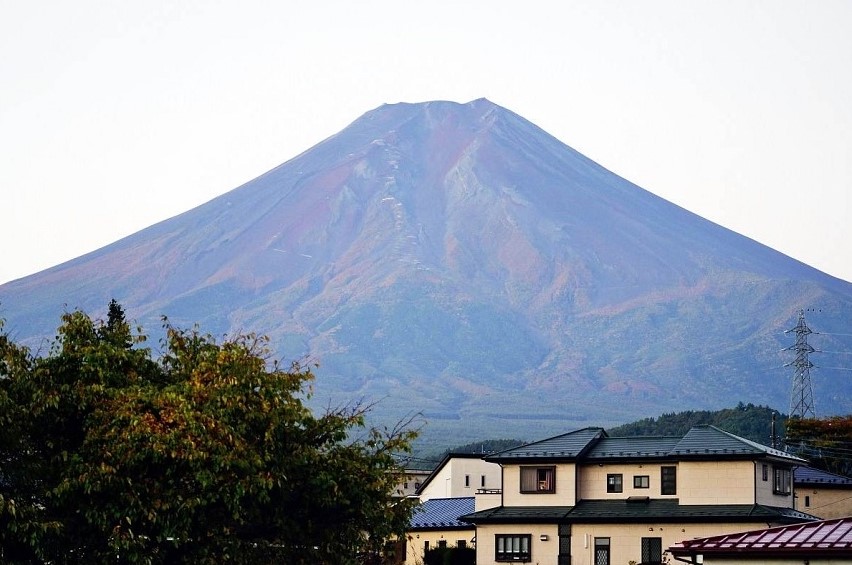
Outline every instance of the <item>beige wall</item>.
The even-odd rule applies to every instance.
[[[594,500],[617,499],[622,500],[630,496],[648,496],[652,498],[678,498],[678,496],[661,496],[661,464],[603,464],[587,465],[580,468],[580,476],[578,480],[580,500]],[[623,493],[607,493],[607,474],[623,474]],[[642,475],[649,475],[649,488],[634,488],[634,477]],[[680,487],[680,473],[678,469],[678,495]],[[666,464],[666,466],[677,466],[677,464]]]
[[[502,500],[502,493],[498,490],[497,492],[481,493],[476,494],[475,499],[475,510],[476,512],[501,506]]]
[[[429,541],[430,549],[438,547],[440,541],[446,541],[448,547],[454,547],[458,545],[458,540],[465,540],[469,548],[473,546],[471,541],[475,535],[475,529],[465,530],[430,531],[420,532],[410,532],[408,535],[405,565],[423,565],[424,561],[424,552],[425,542]]]
[[[753,461],[697,461],[695,462],[681,462],[678,471],[678,481],[677,488],[679,501],[681,505],[696,504],[755,504],[755,467]]]
[[[499,465],[475,458],[451,458],[433,478],[420,494],[420,500],[424,501],[433,498],[451,498],[473,496],[481,486],[481,478],[484,474],[486,484],[484,488],[500,488],[500,481],[501,470]],[[465,486],[465,476],[469,476],[469,486]]]
[[[767,463],[767,481],[763,480],[762,463],[750,461],[682,461],[675,464],[677,471],[677,495],[661,495],[661,464],[614,464],[592,465],[581,467],[579,482],[579,495],[581,499],[623,499],[629,496],[648,496],[652,498],[678,498],[681,504],[762,504],[792,507],[791,497],[773,494],[773,466]],[[623,474],[623,493],[607,493],[607,474]],[[634,488],[633,478],[638,475],[649,475],[649,488]]]
[[[558,551],[558,531],[556,525],[546,524],[514,524],[510,525],[484,525],[477,528],[476,541],[476,565],[484,565],[497,563],[495,559],[495,534],[531,534],[531,563],[539,565],[557,565]],[[546,535],[548,540],[542,540],[541,535]]]
[[[611,524],[575,525],[572,529],[572,565],[593,565],[594,537],[610,538],[610,561],[611,565],[626,564],[633,559],[638,563],[641,559],[641,537],[661,537],[663,551],[682,540],[751,530],[767,527],[765,522],[754,523],[692,524],[677,525],[667,524],[645,524],[617,525]]]
[[[593,565],[594,538],[610,538],[610,564],[615,565],[627,565],[630,560],[641,561],[641,537],[661,537],[663,551],[681,540],[766,528],[766,522],[749,523],[672,525],[668,524],[641,524],[623,525],[601,524],[573,524],[571,541],[572,565]],[[539,565],[557,565],[559,543],[557,526],[545,524],[528,524],[502,525],[482,525],[477,530],[476,539],[477,565],[495,564],[495,534],[531,534],[531,563]],[[546,535],[548,539],[542,542],[541,535]]]
[[[521,466],[517,465],[506,466],[503,470],[503,506],[570,506],[575,504],[575,464],[556,464],[555,493],[546,494],[542,493],[529,493],[521,494],[520,489],[520,470]],[[548,467],[553,465],[542,464],[541,467]],[[527,467],[535,467],[538,465],[523,465]]]
[[[852,489],[833,489],[800,487],[796,489],[795,508],[823,519],[831,519],[852,516]]]

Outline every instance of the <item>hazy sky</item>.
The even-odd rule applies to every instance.
[[[432,0],[426,1],[0,0],[0,241],[0,283],[30,274],[93,250],[220,195],[304,151],[384,102],[488,99],[519,114],[619,175],[685,208],[838,277],[852,280],[852,1],[570,1]]]

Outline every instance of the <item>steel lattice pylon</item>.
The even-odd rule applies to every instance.
[[[814,366],[809,360],[809,354],[815,352],[814,348],[808,344],[807,335],[814,333],[808,327],[805,320],[804,311],[800,309],[797,325],[793,328],[785,331],[785,333],[795,332],[797,343],[783,350],[788,351],[794,351],[796,356],[794,361],[784,365],[794,367],[794,373],[789,411],[789,417],[810,418],[815,418],[813,399],[813,394],[810,376],[810,368]]]

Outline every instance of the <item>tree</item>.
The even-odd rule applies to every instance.
[[[286,368],[268,360],[267,339],[244,334],[219,342],[197,331],[173,328],[166,320],[162,356],[154,361],[141,332],[132,336],[119,304],[111,302],[107,323],[94,322],[81,311],[64,314],[57,341],[46,357],[36,357],[10,339],[0,324],[0,560],[5,562],[246,563],[350,563],[360,554],[378,551],[388,539],[405,534],[413,502],[391,496],[402,472],[395,455],[408,451],[416,433],[407,421],[392,429],[367,428],[365,418],[370,406],[355,404],[329,410],[317,417],[305,404],[313,371],[296,363]]]
[[[785,444],[791,449],[809,460],[811,466],[835,473],[847,476],[852,475],[852,415],[834,416],[818,419],[790,418],[787,423]]]

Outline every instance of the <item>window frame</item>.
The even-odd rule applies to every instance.
[[[608,473],[606,483],[606,493],[623,493],[623,473]]]
[[[598,551],[604,551],[606,555],[606,565],[610,565],[612,557],[611,548],[611,538],[607,537],[594,537],[594,543],[593,560],[596,565],[598,562]]]
[[[660,489],[661,495],[677,495],[677,467],[664,465],[660,469],[661,482]],[[667,478],[667,472],[670,472],[670,476]]]
[[[792,471],[790,468],[780,467],[773,467],[773,494],[787,496],[792,495]]]
[[[650,489],[650,475],[633,475],[633,489]]]
[[[641,563],[662,563],[662,553],[663,555],[662,541],[662,537],[641,537],[640,548]],[[655,556],[659,558],[654,559]]]
[[[520,493],[525,494],[554,494],[556,491],[556,465],[550,465],[548,466],[521,466],[519,475],[520,489]],[[525,489],[525,474],[534,473],[535,475],[531,483],[535,487],[531,489]],[[540,473],[545,473],[545,479],[542,481]],[[526,482],[530,482],[529,477]],[[549,473],[549,479],[546,478]]]
[[[495,562],[531,562],[532,534],[495,534]],[[506,540],[512,541],[512,548],[506,551]],[[517,540],[518,551],[514,551],[514,540]],[[503,551],[500,550],[502,545]],[[525,545],[525,552],[523,549]]]

